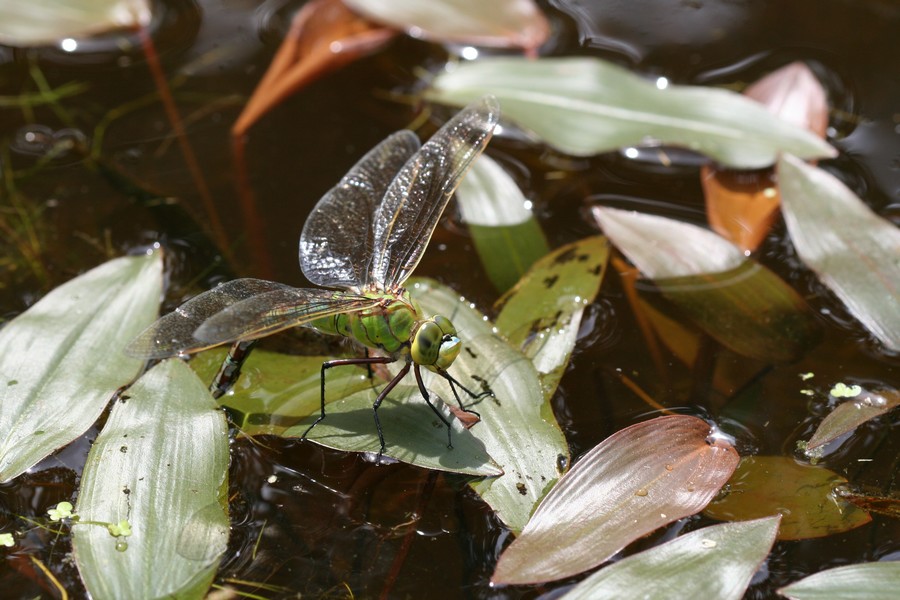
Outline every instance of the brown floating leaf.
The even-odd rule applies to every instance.
[[[378,49],[397,34],[391,29],[375,25],[351,12],[340,0],[312,0],[296,13],[286,37],[242,113],[232,128],[232,136],[241,137],[259,118],[296,91],[329,71],[336,69]]]
[[[659,527],[702,510],[732,473],[738,461],[738,455],[729,443],[710,437],[711,429],[706,422],[694,417],[678,415],[657,418],[621,430],[588,452],[545,497],[517,539],[502,553],[491,583],[520,584],[550,581],[574,575],[600,564],[629,543]]]
[[[467,0],[345,0],[346,4],[359,13],[373,20],[407,32],[412,36],[436,41],[494,47],[520,47],[533,55],[549,36],[549,24],[533,0],[491,0],[482,2]]]
[[[853,399],[842,403],[825,417],[807,444],[807,451],[828,443],[846,433],[850,432],[863,423],[888,412],[900,404],[900,392],[892,390],[870,392],[860,389]]]
[[[700,172],[709,222],[714,230],[744,250],[755,250],[766,236],[776,217],[780,200],[771,170],[744,172],[723,169],[713,166],[704,166]],[[744,93],[748,97],[758,101],[783,120],[807,129],[824,138],[828,122],[828,104],[825,89],[808,67],[803,62],[794,62],[771,73],[747,88]]]
[[[786,456],[756,456],[744,458],[729,482],[730,494],[710,504],[703,513],[709,517],[721,520],[749,520],[779,513],[783,516],[778,537],[781,541],[822,537],[854,529],[871,521],[870,514],[841,499],[835,492],[836,487],[848,481],[826,468],[800,464]]]

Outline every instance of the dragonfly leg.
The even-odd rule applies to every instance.
[[[214,399],[218,399],[230,389],[239,377],[242,365],[246,360],[257,340],[235,342],[231,347],[218,372],[210,384],[209,390]]]
[[[382,390],[377,397],[373,404],[373,414],[380,442],[379,459],[386,447],[382,429],[377,411],[383,401],[394,387],[407,375],[410,369],[410,362],[407,362],[403,368],[398,373]]]
[[[421,394],[432,410],[439,418],[443,422],[447,429],[448,444],[448,448],[453,448],[451,438],[451,424],[432,402],[421,377],[420,368],[416,363],[414,371],[416,380]],[[453,394],[456,394],[455,389]],[[457,400],[459,401],[458,395]]]
[[[362,358],[336,359],[322,363],[320,378],[321,390],[320,416],[308,427],[302,435],[300,439],[304,439],[311,430],[325,418],[325,391],[326,371],[332,367],[350,365],[366,365],[370,370],[372,364],[387,364],[395,361],[396,359],[392,357],[368,357]],[[378,432],[382,447],[381,450],[384,451],[384,441],[379,424]],[[376,415],[376,425],[377,423],[377,413]]]
[[[476,415],[480,420],[481,416],[477,411],[468,408],[463,404],[459,395],[456,389],[458,387],[467,393],[471,398],[476,400],[493,394],[489,391],[482,392],[481,394],[476,394],[464,386],[457,380],[444,370],[438,370],[437,373],[447,381],[461,410],[468,413]]]

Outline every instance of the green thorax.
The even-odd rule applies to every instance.
[[[398,294],[367,294],[370,298],[381,301],[377,305],[366,310],[349,313],[341,313],[312,321],[309,326],[323,333],[349,337],[370,348],[383,350],[388,353],[392,354],[409,347],[414,327],[422,317],[405,290]]]

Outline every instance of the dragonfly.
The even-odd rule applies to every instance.
[[[421,259],[452,194],[474,160],[483,152],[500,117],[497,99],[487,95],[458,112],[423,145],[409,129],[394,133],[367,153],[314,207],[301,232],[298,257],[303,275],[319,288],[299,288],[251,277],[229,281],[192,298],[139,334],[125,349],[128,355],[148,359],[184,356],[227,343],[232,345],[209,389],[219,399],[239,377],[241,367],[257,340],[295,326],[307,326],[321,333],[348,337],[366,349],[364,357],[328,360],[321,365],[321,412],[301,438],[326,417],[325,372],[336,366],[365,365],[370,371],[373,365],[402,362],[399,372],[381,389],[372,405],[382,454],[387,448],[377,409],[392,390],[412,371],[422,397],[446,427],[448,447],[452,449],[451,424],[434,404],[422,378],[422,367],[447,380],[461,410],[474,413],[465,407],[456,388],[462,389],[472,398],[480,398],[447,372],[463,347],[452,321],[440,315],[426,316],[403,286]]]

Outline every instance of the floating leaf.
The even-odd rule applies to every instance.
[[[473,163],[466,176],[461,182],[455,194],[463,220],[467,224],[480,259],[490,280],[499,291],[504,292],[513,286],[536,260],[546,254],[549,250],[545,237],[532,212],[526,207],[529,202],[514,181],[499,164],[485,154]]]
[[[152,321],[156,314],[162,282],[162,261],[160,252],[149,256],[119,258],[108,262],[58,287],[0,330],[0,437],[0,483],[14,478],[57,449],[77,438],[95,422],[115,391],[138,375],[143,363],[122,353],[123,345]]]
[[[454,291],[433,281],[419,279],[411,289],[413,296],[421,305],[426,313],[444,315],[455,324],[464,348],[450,372],[473,391],[491,390],[495,396],[484,398],[472,408],[480,413],[482,419],[469,430],[483,443],[488,453],[504,471],[503,476],[472,482],[472,487],[495,511],[500,519],[514,532],[520,531],[528,519],[535,505],[566,468],[569,460],[567,443],[542,392],[538,373],[528,359],[500,338],[492,324]],[[446,383],[438,377],[429,377],[425,384],[451,403],[452,393]]]
[[[76,511],[81,518],[73,528],[73,551],[88,593],[95,598],[119,598],[204,597],[227,545],[229,525],[225,493],[228,462],[228,439],[225,419],[204,385],[181,360],[171,359],[158,364],[128,390],[128,395],[114,405],[105,427],[92,446],[83,473]]]
[[[792,156],[783,156],[778,164],[778,175],[782,198],[782,210],[791,239],[802,261],[818,275],[820,280],[836,294],[860,322],[891,351],[900,351],[900,229],[877,215],[835,177]]]
[[[251,436],[269,434],[280,435],[306,417],[320,411],[320,376],[322,363],[335,358],[331,356],[296,356],[255,349],[243,366],[240,377],[235,384],[219,401],[229,409],[229,413],[242,435]],[[356,392],[370,388],[373,384],[364,368],[347,366],[329,370],[327,377],[327,396],[330,400],[344,398]],[[227,348],[218,348],[197,354],[189,363],[203,381],[212,381],[227,354]]]
[[[503,471],[491,458],[483,443],[460,423],[438,397],[433,399],[437,407],[451,424],[451,438],[452,448],[448,448],[446,427],[428,406],[415,385],[398,385],[383,402],[378,411],[387,447],[383,454],[399,461],[430,469],[487,477],[500,476]],[[307,434],[309,440],[328,447],[344,451],[377,454],[380,444],[373,415],[373,404],[384,382],[378,381],[378,389],[369,389],[327,403],[327,417]],[[314,414],[284,432],[285,437],[300,437],[319,416],[318,408]]]
[[[739,354],[764,361],[795,361],[819,341],[820,329],[804,300],[788,285],[765,267],[744,258],[735,246],[713,233],[698,227],[661,217],[602,207],[594,207],[594,215],[614,244],[647,276],[653,279],[655,287],[686,316],[710,336]]]
[[[679,598],[714,598],[718,600],[738,600],[743,597],[751,579],[770,551],[778,528],[778,516],[757,520],[717,525],[694,531],[635,555],[627,557],[593,574],[563,596],[564,600],[593,600],[629,598],[669,598],[676,591]]]
[[[869,522],[871,518],[867,513],[844,501],[835,492],[835,487],[846,482],[844,478],[822,467],[799,464],[789,457],[777,456],[744,457],[729,483],[729,495],[710,504],[705,511],[706,516],[721,520],[746,520],[781,513],[782,519],[778,540],[792,540],[822,537],[853,529]]]
[[[557,484],[540,504],[519,537],[502,554],[492,578],[493,583],[525,584],[555,580],[574,575],[599,565],[632,541],[666,524],[701,511],[729,478],[738,462],[738,455],[729,443],[710,437],[710,426],[699,418],[677,415],[657,418],[619,431],[591,450]]]
[[[519,349],[532,360],[540,375],[545,399],[549,401],[555,391],[573,350],[585,306],[594,300],[599,290],[608,263],[609,243],[603,236],[594,236],[564,246],[538,261],[516,285],[495,304],[499,310],[496,325],[512,346]]]
[[[239,138],[257,121],[265,114],[298,90],[328,72],[339,68],[383,46],[394,37],[395,32],[372,24],[351,12],[341,0],[313,0],[304,5],[293,18],[290,29],[267,70],[232,129],[232,135]]]
[[[494,47],[520,47],[532,52],[546,41],[549,34],[549,24],[533,0],[492,0],[488,2],[473,2],[469,0],[431,0],[424,2],[417,0],[344,0],[349,7],[371,19],[405,31],[412,36],[436,41]]]
[[[715,166],[706,165],[701,168],[701,178],[710,226],[722,236],[732,241],[743,250],[755,250],[765,237],[778,214],[779,194],[771,170],[751,172],[723,170]],[[787,122],[808,130],[824,139],[828,121],[828,105],[825,89],[809,68],[802,62],[798,61],[776,70],[747,88],[744,94],[767,107],[772,113]]]
[[[116,29],[141,27],[150,24],[151,10],[147,0],[44,0],[28,2],[17,2],[13,0],[0,0],[0,44],[22,47],[48,45],[66,38],[85,37]]]
[[[682,146],[704,154],[725,165],[737,168],[760,168],[773,164],[781,152],[789,152],[805,158],[832,157],[837,153],[832,147],[811,133],[778,119],[758,104],[737,94],[721,89],[681,86],[658,89],[655,84],[612,64],[596,59],[579,57],[530,60],[511,58],[487,58],[461,64],[437,77],[426,96],[435,101],[461,106],[487,93],[495,95],[503,106],[504,116],[533,132],[547,143],[570,155],[585,156],[629,146],[655,144]]]
[[[594,206],[593,211],[594,216],[609,238],[647,278],[656,279],[725,272],[737,268],[747,260],[744,254],[735,246],[715,233],[694,225],[659,216],[599,206]]]
[[[844,566],[826,570],[809,576],[799,581],[778,590],[778,593],[794,600],[871,600],[895,598],[900,585],[900,561],[885,561],[874,563],[864,563]]]
[[[877,391],[870,392],[864,391],[853,399],[841,403],[825,417],[807,444],[808,451],[832,441],[845,434],[854,430],[860,425],[872,419],[887,413],[900,404],[900,393],[896,390],[886,390],[881,392]]]

